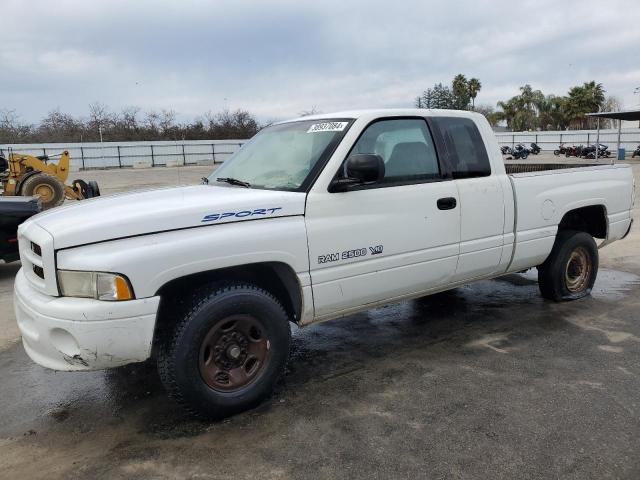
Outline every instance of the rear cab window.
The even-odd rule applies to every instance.
[[[491,167],[483,139],[476,125],[471,119],[456,117],[431,117],[431,121],[439,131],[447,151],[447,157],[453,179],[458,179],[491,176]]]

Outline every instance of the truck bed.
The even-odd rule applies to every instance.
[[[515,203],[515,228],[516,244],[512,267],[516,269],[542,263],[548,255],[554,243],[558,226],[567,212],[573,210],[592,205],[596,205],[607,218],[606,237],[597,237],[608,242],[622,238],[628,230],[630,222],[630,210],[632,201],[633,179],[630,165],[621,163],[614,164],[592,163],[522,163],[505,164],[505,168],[512,185]]]

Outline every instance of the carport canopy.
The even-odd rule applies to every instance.
[[[640,110],[624,110],[626,111],[608,112],[604,112],[588,113],[587,116],[597,117],[604,118],[629,121],[640,121]]]
[[[618,120],[618,130],[616,155],[620,148],[621,128],[621,121],[640,121],[640,110],[623,110],[625,111],[609,112],[597,112],[585,114],[588,116],[597,118],[597,137],[596,144],[599,145],[600,119],[601,118],[613,119]],[[597,160],[598,148],[596,145],[596,160]],[[613,164],[613,157],[612,162]]]

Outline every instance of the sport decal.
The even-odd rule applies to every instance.
[[[282,209],[282,207],[275,207],[271,208],[263,208],[251,210],[247,210],[236,212],[213,213],[205,216],[201,221],[202,223],[208,222],[212,222],[221,220],[226,219],[232,217],[238,218],[242,218],[254,216],[263,216],[273,215],[277,211]]]

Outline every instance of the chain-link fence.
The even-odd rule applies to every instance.
[[[110,168],[118,168],[138,166],[167,166],[209,164],[222,163],[237,151],[248,140],[226,140],[198,141],[162,142],[122,142],[55,144],[0,145],[0,155],[7,156],[9,152],[54,157],[66,150],[70,152],[72,168],[77,169]]]
[[[172,166],[222,163],[237,151],[247,140],[243,139],[235,140],[211,140],[144,142],[119,142],[89,143],[0,145],[0,155],[6,156],[9,152],[22,153],[38,156],[45,155],[54,157],[65,150],[69,151],[73,169],[116,168],[139,166]],[[587,145],[596,143],[599,134],[594,130],[579,131],[509,132],[496,132],[498,144],[512,147],[520,142],[526,145],[537,143],[543,151],[557,150],[559,145]],[[624,129],[620,132],[621,147],[629,154],[640,144],[640,128]],[[599,142],[607,145],[612,151],[618,143],[618,129],[600,130]]]

